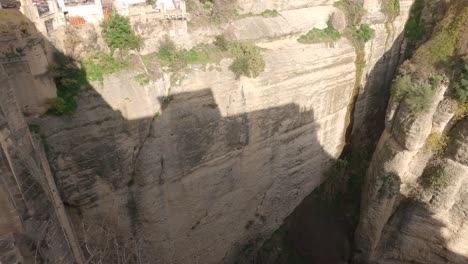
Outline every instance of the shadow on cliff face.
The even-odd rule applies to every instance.
[[[454,243],[447,238],[447,231],[453,228],[459,228],[448,225],[441,220],[440,215],[436,215],[428,209],[427,205],[411,197],[406,197],[398,193],[397,195],[401,201],[387,222],[383,231],[380,239],[384,243],[379,243],[374,250],[374,252],[379,252],[371,256],[373,262],[368,261],[359,254],[364,252],[357,252],[356,257],[353,262],[358,264],[365,263],[447,263],[461,264],[468,263],[468,257],[453,251],[454,248],[448,243]],[[461,235],[458,239],[465,239]]]
[[[216,248],[223,256],[233,244],[243,245],[253,238],[262,239],[289,208],[293,208],[304,193],[320,183],[321,178],[310,178],[310,171],[330,158],[324,151],[316,138],[313,111],[302,112],[297,105],[293,104],[226,117],[221,116],[210,89],[176,94],[159,98],[164,109],[152,118],[128,121],[108,106],[92,88],[80,92],[77,102],[79,106],[73,114],[58,117],[48,116],[42,117],[38,124],[49,129],[42,134],[48,146],[50,162],[61,190],[64,202],[68,205],[84,247],[99,249],[102,237],[115,236],[121,248],[128,244],[135,245],[137,249],[126,248],[134,263],[139,257],[148,263],[167,263],[171,253],[170,247],[177,248],[176,263],[194,263],[207,259],[211,261],[224,257],[215,251],[199,254],[206,248]],[[88,258],[100,253],[93,250],[85,252]],[[99,230],[103,225],[107,229],[103,235]],[[220,245],[228,237],[234,240]],[[190,262],[190,257],[198,260]]]
[[[123,114],[103,98],[98,90],[86,81],[88,73],[81,69],[78,61],[58,53],[61,62],[55,61],[54,75],[60,101],[51,101],[55,109],[44,116],[27,116],[31,131],[42,138],[55,179],[79,240],[85,259],[90,263],[219,263],[225,256],[225,262],[232,262],[249,240],[263,241],[307,193],[322,181],[321,173],[323,165],[332,159],[317,139],[318,128],[313,110],[305,110],[294,103],[223,117],[217,103],[210,88],[188,92],[178,92],[174,86],[170,95],[161,94],[153,103],[162,107],[146,118],[127,120]],[[53,58],[45,38],[41,44],[48,58]],[[31,250],[44,243],[32,237]],[[146,92],[156,88],[149,85],[139,87]],[[14,61],[5,68],[16,66]],[[42,251],[36,255],[39,262]],[[45,254],[41,259],[49,259]]]
[[[384,127],[386,107],[389,96],[389,89],[397,67],[400,62],[402,35],[400,35],[393,45],[377,62],[371,72],[362,77],[366,79],[366,86],[361,88],[352,108],[352,118],[346,134],[346,145],[340,158],[333,162],[329,170],[325,174],[327,178],[323,184],[306,197],[268,241],[262,246],[258,252],[239,262],[246,263],[299,263],[330,264],[349,263],[352,258],[354,239],[354,232],[358,223],[361,199],[361,191],[367,169],[373,152]]]

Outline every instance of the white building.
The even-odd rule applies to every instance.
[[[94,23],[98,23],[104,19],[103,9],[101,4],[101,0],[51,0],[47,1],[41,0],[21,0],[21,11],[35,24],[39,31],[45,35],[52,30],[62,25],[66,25],[73,21]]]
[[[69,19],[75,17],[80,17],[84,19],[84,21],[91,23],[98,23],[104,19],[104,16],[102,7],[101,0],[57,0],[58,5],[61,9],[65,16],[69,18]]]

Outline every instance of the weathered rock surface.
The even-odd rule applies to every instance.
[[[454,117],[454,108],[447,82],[436,89],[429,107],[419,114],[411,113],[405,100],[397,102],[391,101],[388,107],[385,129],[376,149],[367,173],[367,177],[362,199],[361,216],[356,235],[355,263],[468,263],[468,258],[466,216],[468,212],[467,195],[466,191],[468,170],[467,163],[467,138],[468,124],[467,120]],[[434,149],[434,143],[428,138],[438,134],[445,134],[449,139],[448,145],[444,151]]]

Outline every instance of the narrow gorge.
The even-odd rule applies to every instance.
[[[171,264],[260,263],[268,264],[309,263],[325,264],[352,263],[468,263],[468,188],[467,122],[468,110],[468,0],[288,0],[147,1],[137,4],[127,1],[102,1],[103,21],[78,23],[68,10],[65,24],[52,28],[42,22],[40,4],[24,1],[19,8],[0,9],[0,264],[21,263],[149,263]],[[52,0],[45,15],[53,16]]]

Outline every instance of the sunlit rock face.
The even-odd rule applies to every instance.
[[[467,263],[468,259],[466,215],[468,211],[467,177],[468,173],[467,160],[467,118],[457,115],[457,103],[454,98],[452,88],[459,79],[449,78],[438,84],[432,84],[435,90],[424,110],[416,113],[411,111],[407,100],[392,98],[389,103],[385,120],[385,129],[379,141],[368,170],[362,197],[362,204],[359,225],[356,231],[355,251],[355,263]],[[428,21],[440,26],[458,18],[466,25],[468,8],[465,1],[453,1],[439,2],[435,1],[426,3],[423,13],[429,13]],[[450,34],[459,34],[459,40],[452,57],[466,56],[466,26],[459,32],[451,28]],[[443,134],[446,140],[441,149],[435,148],[434,139]],[[433,32],[427,36],[427,43],[440,37],[437,25]],[[416,59],[413,67],[422,67],[426,69],[428,65],[419,65]],[[433,10],[434,6],[442,10],[442,16]],[[424,43],[419,49],[425,48]]]
[[[47,115],[33,119],[41,128],[41,133],[47,146],[48,157],[64,202],[80,239],[88,248],[105,247],[104,241],[114,239],[121,249],[129,250],[147,263],[218,263],[227,262],[251,240],[260,240],[270,235],[308,194],[323,181],[323,171],[329,167],[329,161],[339,156],[345,144],[345,133],[349,125],[356,85],[356,50],[345,37],[332,44],[299,44],[296,39],[314,27],[325,28],[328,20],[334,13],[341,13],[330,1],[240,1],[239,5],[246,12],[259,13],[266,9],[277,9],[282,15],[274,18],[248,17],[226,26],[227,34],[232,38],[255,41],[261,48],[267,67],[259,77],[236,80],[228,67],[231,61],[227,59],[212,65],[191,65],[191,71],[180,81],[171,83],[169,76],[142,86],[135,81],[136,72],[127,71],[105,76],[104,81],[80,92],[77,109],[73,114],[58,117]],[[355,115],[362,120],[379,105],[378,94],[384,87],[373,71],[386,75],[398,61],[401,32],[411,1],[401,1],[402,13],[392,24],[394,29],[388,33],[385,28],[385,18],[378,7],[378,1],[365,1],[370,8],[364,20],[376,30],[376,37],[366,44],[366,63]],[[185,45],[210,40],[220,32],[203,29],[184,36]],[[145,36],[147,53],[163,35],[148,31]],[[152,33],[155,39],[148,39]]]

